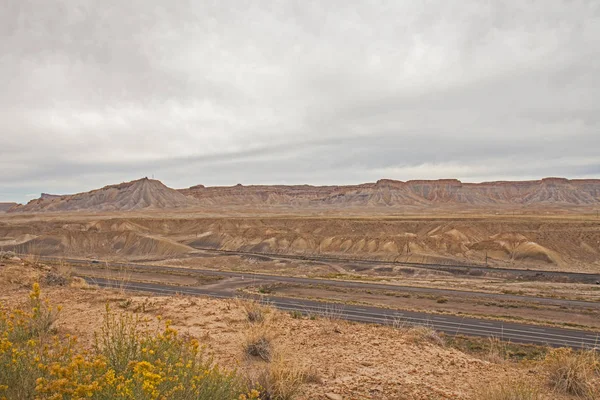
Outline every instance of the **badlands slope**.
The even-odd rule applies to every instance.
[[[600,180],[572,180],[549,178],[540,181],[464,184],[456,180],[402,182],[383,180],[376,183],[342,187],[276,186],[195,187],[176,191],[155,180],[143,179],[74,195],[46,195],[25,205],[15,206],[0,219],[0,246],[17,251],[48,255],[66,255],[92,257],[147,258],[186,255],[205,249],[229,250],[265,253],[324,256],[424,263],[483,263],[487,259],[494,266],[534,267],[597,272],[600,268],[600,221],[594,212],[600,207]],[[512,208],[542,216],[512,216]],[[555,218],[554,213],[564,209],[573,212],[567,218]],[[58,212],[45,217],[46,210]],[[24,214],[41,213],[37,217]]]
[[[490,264],[505,267],[539,267],[546,269],[578,270],[596,272],[600,271],[600,223],[578,219],[555,219],[544,217],[500,217],[494,218],[464,217],[451,219],[440,217],[368,218],[291,217],[207,217],[188,215],[164,217],[149,215],[92,216],[57,215],[52,218],[0,218],[0,244],[4,249],[46,255],[64,255],[115,258],[142,258],[165,257],[190,254],[203,249],[232,250],[269,254],[286,254],[432,263],[484,263],[487,255]]]
[[[6,202],[0,202],[0,213],[8,211],[8,210],[17,205],[16,203]]]
[[[600,180],[569,180],[561,178],[546,178],[538,181],[467,183],[452,179],[429,181],[424,180],[404,182],[384,179],[377,182],[351,186],[259,186],[205,187],[201,185],[181,190],[183,194],[197,198],[205,206],[222,205],[288,205],[314,207],[341,207],[350,206],[373,207],[404,207],[419,208],[435,206],[466,207],[512,206],[527,207],[552,206],[600,206]]]
[[[589,208],[600,207],[600,180],[569,180],[561,178],[547,178],[537,181],[473,183],[464,183],[454,179],[430,181],[407,181],[381,180],[377,182],[351,186],[311,186],[307,185],[289,186],[259,186],[205,187],[201,185],[179,190],[169,188],[159,181],[146,178],[110,186],[84,193],[63,196],[45,194],[27,204],[13,207],[8,212],[26,212],[31,213],[53,211],[125,211],[151,209],[173,209],[185,207],[220,208],[229,206],[263,208],[279,207],[302,209],[339,209],[350,208],[387,209],[392,207],[400,211],[430,211],[434,209],[463,210],[492,210],[517,208],[530,210],[570,208]]]
[[[11,208],[8,212],[36,212],[59,211],[67,212],[74,211],[126,211],[144,209],[171,209],[194,205],[195,201],[175,190],[167,187],[159,181],[144,178],[139,180],[108,186],[88,192],[65,196],[43,194],[40,198],[31,201],[25,205],[21,205]]]

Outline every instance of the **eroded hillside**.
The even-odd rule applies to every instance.
[[[11,208],[8,212],[26,212],[30,213],[41,212],[61,212],[86,211],[127,211],[145,209],[171,209],[190,206],[195,204],[194,200],[173,189],[167,187],[159,181],[145,178],[138,180],[104,187],[93,191],[69,195],[50,195],[43,193],[40,198],[31,201],[25,205],[21,205]]]
[[[355,218],[351,219],[337,218],[254,217],[240,218],[116,218],[98,219],[88,217],[79,221],[54,219],[32,221],[16,219],[0,220],[0,246],[20,252],[31,252],[44,255],[62,255],[119,258],[150,258],[189,254],[202,249],[230,250],[263,253],[327,256],[394,261],[452,263],[460,262],[483,264],[487,258],[490,265],[594,271],[600,270],[600,225],[595,221],[542,218],[459,218],[450,220],[445,218]]]
[[[420,208],[429,206],[462,207],[515,206],[525,207],[536,206],[581,206],[600,205],[600,180],[569,180],[561,178],[548,178],[537,181],[511,181],[476,183],[463,183],[457,179],[402,181],[383,179],[374,183],[346,186],[311,186],[307,185],[289,186],[260,186],[206,187],[199,185],[180,191],[186,195],[193,196],[206,206],[225,205],[258,205],[269,206],[282,205],[312,207],[353,206],[380,207],[397,207]]]
[[[0,202],[0,213],[5,212],[12,208],[12,207],[16,206],[16,203],[8,202]]]
[[[493,212],[519,209],[531,213],[586,210],[593,211],[600,206],[600,180],[569,180],[561,178],[548,178],[537,181],[470,183],[464,183],[455,179],[429,181],[423,180],[405,182],[383,179],[373,183],[345,186],[312,186],[308,185],[286,186],[282,185],[262,186],[205,187],[201,185],[179,190],[171,189],[159,181],[145,178],[139,180],[109,186],[88,192],[71,195],[51,195],[43,193],[40,198],[31,201],[27,204],[11,207],[8,212],[33,213],[47,212],[161,210],[188,208],[196,210],[221,210],[233,207],[244,210],[249,208],[295,210],[343,210],[347,209],[386,210],[393,209],[398,212],[431,212],[435,210],[462,212],[475,210]]]

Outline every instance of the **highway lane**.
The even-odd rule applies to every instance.
[[[323,315],[358,322],[391,325],[409,325],[413,324],[429,326],[448,335],[461,335],[485,337],[494,337],[504,341],[560,347],[564,346],[575,348],[600,348],[600,333],[535,325],[443,315],[380,308],[369,306],[361,306],[268,296],[261,296],[260,299],[284,311],[296,311],[305,314],[312,314]],[[103,287],[118,288],[124,290],[147,292],[164,295],[182,294],[196,296],[207,296],[219,298],[233,298],[237,296],[234,292],[216,291],[209,288],[196,288],[167,285],[154,283],[126,282],[101,278],[82,277],[89,283]]]
[[[600,302],[560,299],[530,296],[507,294],[502,294],[434,288],[428,288],[379,283],[359,282],[343,280],[337,280],[314,278],[307,278],[256,273],[245,273],[167,266],[162,266],[146,264],[124,263],[103,262],[99,265],[105,265],[139,271],[148,271],[160,273],[168,273],[172,272],[233,278],[241,278],[249,280],[258,280],[266,282],[299,284],[306,285],[321,285],[370,290],[380,290],[432,294],[442,296],[464,296],[489,300],[492,299],[502,301],[516,301],[561,306],[570,306],[590,308],[600,308]],[[91,261],[72,259],[61,259],[65,262],[89,266]],[[43,257],[44,260],[53,261],[61,260],[50,257]]]
[[[457,265],[422,263],[417,263],[394,261],[385,261],[358,259],[345,258],[325,256],[311,256],[237,251],[203,248],[195,248],[205,253],[223,255],[233,255],[251,257],[290,260],[296,260],[329,263],[333,262],[337,263],[346,264],[347,267],[359,264],[368,265],[392,265],[444,271],[454,274],[467,276],[472,275],[495,274],[510,275],[523,278],[531,278],[537,280],[559,279],[559,280],[579,283],[594,284],[600,281],[600,273],[589,273],[558,271],[524,269],[491,267],[471,264]],[[71,259],[62,258],[63,260],[73,262],[88,262],[91,260]],[[47,260],[61,260],[61,258],[40,256],[39,258]],[[116,265],[129,265],[127,264],[112,263]]]
[[[510,268],[492,267],[481,264],[468,264],[470,263],[456,264],[418,263],[402,261],[385,261],[348,258],[328,256],[320,256],[300,255],[239,251],[194,247],[197,250],[209,253],[227,255],[249,256],[266,258],[299,260],[321,262],[332,262],[350,264],[381,265],[393,265],[436,270],[465,275],[474,274],[497,273],[537,278],[555,278],[568,279],[574,282],[587,283],[594,283],[600,280],[600,274],[572,272]]]

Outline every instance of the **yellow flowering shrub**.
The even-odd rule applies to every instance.
[[[235,372],[222,370],[204,355],[198,342],[181,336],[167,322],[162,330],[151,332],[141,329],[139,320],[128,315],[118,316],[107,307],[102,328],[96,335],[95,344],[89,352],[78,347],[76,338],[52,336],[52,325],[59,310],[41,299],[39,285],[34,284],[30,297],[28,310],[16,310],[11,312],[0,306],[0,399],[42,399],[63,400],[67,399],[136,400],[142,399],[205,400],[250,400],[259,398],[261,393],[248,387]]]

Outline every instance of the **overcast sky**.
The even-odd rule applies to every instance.
[[[172,187],[272,183],[346,184],[373,181],[384,177],[398,180],[448,178],[474,181],[541,178],[547,176],[600,177],[600,1],[559,0],[355,1],[252,1],[230,0],[199,1],[117,0],[1,0],[0,9],[0,201],[26,201],[42,192],[72,193],[152,175]]]

